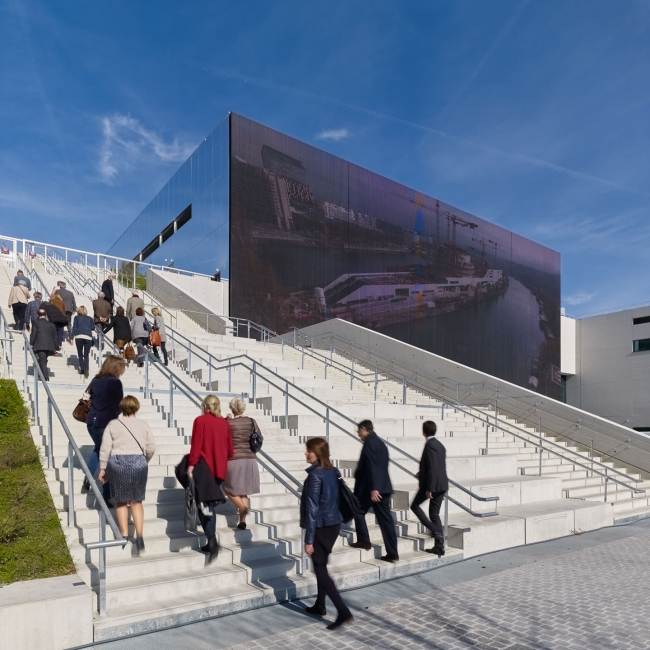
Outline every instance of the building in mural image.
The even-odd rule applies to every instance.
[[[483,220],[233,113],[230,131],[230,246],[231,314],[259,321],[280,333],[336,317],[348,320],[556,398],[560,392],[560,254]]]

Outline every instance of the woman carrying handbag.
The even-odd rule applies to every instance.
[[[151,312],[154,317],[153,328],[150,337],[150,342],[153,348],[153,353],[156,359],[160,360],[158,349],[160,347],[162,351],[164,359],[164,365],[168,366],[168,357],[166,347],[166,334],[165,325],[161,310],[156,307]]]
[[[100,451],[100,471],[98,479],[103,482],[107,477],[110,481],[112,493],[116,503],[116,513],[119,527],[124,537],[128,537],[128,508],[130,505],[135,531],[135,538],[134,542],[136,554],[140,554],[145,549],[143,535],[144,511],[142,503],[145,497],[148,474],[148,464],[155,451],[155,444],[152,430],[146,422],[135,417],[141,405],[136,397],[128,395],[120,403],[121,417],[113,420],[105,428]]]
[[[322,616],[326,615],[326,596],[330,597],[337,610],[337,619],[326,628],[333,630],[354,622],[352,614],[346,605],[327,570],[327,562],[340,531],[343,517],[339,509],[340,472],[331,464],[328,443],[324,438],[310,438],[306,444],[305,458],[310,465],[307,469],[308,476],[304,484],[300,506],[300,526],[305,529],[305,552],[311,556],[313,567],[317,580],[317,598],[314,606],[305,608],[308,613]]]

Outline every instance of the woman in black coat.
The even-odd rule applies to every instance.
[[[126,344],[131,341],[131,328],[129,320],[125,315],[124,307],[117,307],[116,314],[112,319],[109,325],[105,328],[104,332],[108,333],[112,328],[114,333],[114,342],[122,354],[126,345]]]

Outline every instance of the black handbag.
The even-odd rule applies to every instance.
[[[249,440],[249,444],[250,448],[253,453],[257,453],[261,450],[263,443],[263,438],[255,420],[251,418],[252,425],[252,429],[251,434]]]
[[[344,523],[350,522],[353,518],[361,513],[360,502],[350,489],[341,476],[339,476],[339,495],[338,504]]]
[[[197,534],[199,524],[198,507],[196,502],[194,481],[190,477],[188,485],[185,489],[184,516],[184,526],[187,532]]]

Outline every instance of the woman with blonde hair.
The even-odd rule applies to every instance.
[[[154,321],[152,327],[152,332],[157,332],[160,336],[160,345],[164,358],[164,365],[168,366],[168,357],[166,349],[166,334],[165,325],[161,310],[156,307],[151,310],[151,312],[154,317]],[[158,346],[152,343],[154,356],[160,361],[160,358],[158,351]]]
[[[124,537],[128,537],[128,506],[130,506],[136,535],[134,542],[137,556],[145,549],[143,535],[144,511],[142,502],[145,498],[149,462],[155,451],[155,444],[152,430],[146,422],[135,417],[141,405],[136,397],[130,395],[123,398],[119,405],[122,417],[112,420],[105,428],[99,456],[100,468],[98,479],[103,482],[106,478],[110,479],[112,495],[116,502],[116,513],[119,527]]]
[[[105,429],[109,422],[117,418],[120,412],[120,403],[124,397],[122,383],[120,379],[126,368],[124,360],[117,356],[109,355],[105,359],[98,373],[92,380],[87,390],[91,399],[91,407],[86,420],[87,429],[94,443],[94,449],[88,461],[88,468],[93,476],[99,464],[99,454]],[[104,499],[108,501],[110,497],[110,488],[108,483],[104,481],[103,492]],[[82,492],[90,491],[90,484],[85,478],[82,488]]]
[[[250,503],[247,495],[259,493],[260,489],[260,478],[258,465],[255,452],[252,451],[250,444],[251,434],[255,431],[262,438],[258,425],[252,418],[243,415],[246,408],[246,402],[240,398],[233,398],[229,405],[233,416],[229,420],[234,446],[234,455],[228,462],[228,474],[224,486],[227,496],[238,509],[239,517],[237,528],[246,530],[246,518]]]
[[[335,629],[343,625],[352,623],[354,619],[349,609],[344,602],[327,570],[328,558],[338,537],[343,519],[338,506],[340,473],[331,463],[328,442],[323,438],[317,437],[307,440],[305,455],[307,462],[311,465],[307,469],[308,476],[304,484],[300,507],[300,526],[305,529],[305,552],[310,555],[317,580],[317,598],[314,606],[306,608],[307,612],[322,616],[326,614],[326,596],[330,597],[337,610],[337,617],[334,623],[327,625],[328,629]]]
[[[203,401],[202,406],[202,414],[194,420],[188,464],[187,474],[192,480],[195,467],[201,462],[206,463],[211,479],[219,485],[226,479],[228,470],[228,460],[233,457],[234,451],[230,427],[228,421],[222,417],[219,398],[214,395],[207,395]],[[199,510],[199,517],[208,542],[201,550],[209,553],[208,565],[218,556],[219,547],[216,537],[216,518],[215,503],[206,502]]]
[[[75,340],[78,355],[79,367],[79,373],[88,378],[89,372],[89,353],[93,343],[94,322],[93,318],[89,316],[85,306],[79,306],[77,310],[77,314],[74,319],[72,330],[72,336]]]

